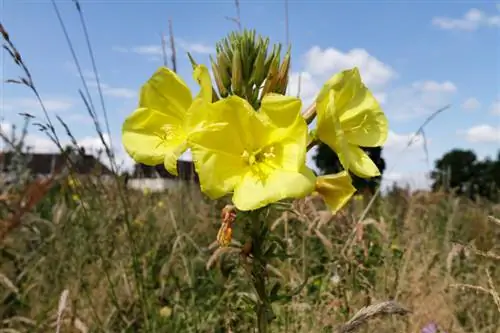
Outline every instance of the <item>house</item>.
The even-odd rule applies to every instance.
[[[197,172],[196,174],[194,163],[191,161],[178,160],[177,167],[178,176],[174,176],[166,170],[163,164],[153,166],[149,166],[142,164],[136,164],[133,172],[127,183],[129,188],[139,189],[143,190],[148,189],[152,191],[165,191],[163,190],[174,188],[179,185],[187,183],[192,183],[199,184],[199,178]]]
[[[87,175],[110,176],[113,174],[111,170],[103,164],[95,157],[92,155],[85,154],[82,150],[73,161],[69,164],[67,153],[26,153],[21,156],[25,159],[27,169],[34,175],[40,177],[45,177],[50,175],[57,171],[61,170],[67,165],[71,165],[71,171],[79,175]],[[13,174],[11,170],[16,153],[8,151],[9,152],[0,152],[0,173],[8,176]]]

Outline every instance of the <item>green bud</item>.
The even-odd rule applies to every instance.
[[[221,70],[214,61],[212,57],[210,55],[210,58],[211,66],[216,85],[218,89],[220,96],[223,98],[227,97],[229,93],[226,87],[221,79]]]
[[[269,93],[275,92],[275,89],[278,76],[279,64],[279,57],[275,57],[271,63],[270,66],[266,79],[266,80],[263,91],[262,92],[262,97]]]
[[[217,55],[217,66],[219,70],[219,76],[222,84],[225,88],[226,90],[230,90],[231,84],[231,79],[230,75],[232,70],[232,61],[229,60],[225,54],[222,53]]]
[[[266,76],[265,67],[265,63],[266,51],[262,48],[260,48],[254,63],[253,74],[252,72],[251,82],[255,84],[258,88],[261,86]]]
[[[289,77],[290,64],[291,60],[290,47],[286,54],[278,72],[276,91],[274,91],[281,94],[285,94],[287,88]]]
[[[233,94],[237,95],[241,97],[243,96],[243,85],[242,68],[242,64],[240,52],[239,50],[235,50],[234,53],[232,64],[232,70],[231,85]]]

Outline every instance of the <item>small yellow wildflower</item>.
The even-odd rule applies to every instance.
[[[218,130],[203,128],[193,132],[189,139],[194,162],[199,175],[202,191],[214,200],[234,190],[233,202],[238,209],[243,211],[257,209],[286,198],[301,198],[311,193],[314,188],[315,177],[312,171],[306,167],[305,163],[308,134],[307,124],[300,114],[301,102],[298,98],[269,93],[263,99],[258,113],[247,101],[237,96],[231,96],[212,104],[199,103],[198,107],[204,110],[193,110],[192,113],[203,113],[209,117],[211,123],[221,125]]]
[[[172,314],[172,309],[170,307],[166,306],[165,306],[161,308],[159,312],[160,316],[164,318],[169,318]]]
[[[193,76],[199,83],[201,87],[199,94],[194,101],[186,84],[176,73],[165,67],[159,68],[141,89],[139,106],[125,121],[122,128],[122,142],[128,154],[137,162],[147,165],[156,165],[164,163],[166,169],[172,174],[177,175],[177,159],[188,149],[186,141],[189,134],[199,123],[199,119],[196,114],[192,113],[190,107],[199,99],[209,102],[212,102],[212,87],[208,69],[202,65],[198,65],[194,71]]]
[[[336,152],[344,169],[350,170],[359,177],[368,178],[380,175],[380,171],[371,159],[359,146],[366,147],[375,147],[380,146],[386,141],[388,133],[388,121],[379,104],[373,95],[363,83],[357,68],[353,68],[336,74],[325,83],[316,99],[317,119],[317,138],[325,143]]]

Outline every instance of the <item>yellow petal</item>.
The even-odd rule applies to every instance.
[[[141,89],[139,108],[144,107],[160,112],[179,119],[184,119],[186,111],[192,103],[192,98],[190,90],[185,83],[176,73],[165,67],[160,67],[144,85]]]
[[[338,117],[348,142],[361,146],[368,147],[380,146],[386,141],[388,132],[388,121],[379,104],[373,95],[362,81],[358,68],[354,68],[339,73],[335,75],[326,82],[317,98],[318,118],[318,127],[327,127],[332,118]],[[333,106],[329,105],[333,102]]]
[[[277,94],[268,94],[263,97],[259,114],[263,115],[273,125],[279,128],[287,129],[295,123],[300,116],[301,119],[301,108],[302,104],[299,98]]]
[[[245,147],[240,136],[242,130],[240,126],[240,119],[238,119],[238,111],[230,109],[225,99],[213,104],[205,103],[193,103],[193,108],[192,112],[205,112],[208,118],[208,124],[190,133],[188,139],[188,143],[191,149],[192,157],[199,177],[201,190],[208,196],[213,199],[218,198],[232,191],[241,178],[248,166],[242,157]],[[227,113],[227,117],[223,116]]]
[[[139,108],[132,113],[124,122],[122,128],[122,141],[126,151],[136,162],[148,165],[157,165],[163,163],[166,155],[178,151],[185,141],[186,137],[182,127],[182,123],[176,118],[157,111],[144,108]]]
[[[331,211],[335,213],[339,210],[346,204],[356,191],[356,190],[352,184],[352,180],[348,172],[344,171],[335,174],[331,174],[317,177],[315,191],[320,194]]]
[[[278,165],[280,169],[291,171],[299,171],[305,162],[306,151],[309,138],[307,125],[304,119],[301,115],[301,102],[298,98],[276,94],[268,94],[263,98],[258,115],[264,123],[272,128],[268,137],[268,141],[265,145],[276,147],[274,162]]]
[[[365,152],[360,148],[354,145],[348,144],[346,149],[341,150],[337,151],[338,157],[345,169],[351,170],[356,175],[363,178],[370,178],[380,176],[380,172],[377,166]]]
[[[183,142],[173,149],[165,153],[164,162],[165,169],[171,174],[175,176],[178,176],[177,166],[177,162],[180,156],[187,150],[188,146],[186,141],[183,141]]]
[[[269,174],[265,175],[250,171],[245,174],[242,180],[235,189],[233,197],[233,202],[238,209],[242,211],[253,210],[260,208],[272,203],[288,198],[301,198],[307,196],[314,190],[315,176],[313,172],[308,168],[305,165],[300,172],[293,172],[282,170],[272,170]]]
[[[193,78],[197,81],[200,86],[200,91],[197,97],[208,103],[212,103],[212,87],[211,78],[207,67],[203,65],[198,65],[193,72]]]

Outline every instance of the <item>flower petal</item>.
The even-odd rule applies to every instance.
[[[200,98],[204,101],[208,103],[212,103],[212,84],[210,75],[208,69],[205,65],[197,65],[193,73],[193,77],[195,81],[197,81],[200,86],[200,90],[196,98]]]
[[[192,103],[192,96],[190,91],[185,83],[176,73],[165,67],[160,67],[144,85],[141,89],[139,105],[139,108],[146,107],[179,119],[184,119],[186,111]]]
[[[242,157],[245,148],[241,138],[241,119],[238,119],[238,111],[231,109],[226,99],[213,104],[194,101],[192,108],[192,112],[204,112],[206,119],[205,124],[190,133],[188,140],[195,166],[199,176],[202,191],[212,199],[218,198],[232,191],[241,178],[243,174],[248,166]]]
[[[267,145],[271,145],[276,147],[274,161],[280,169],[299,172],[305,162],[306,152],[308,140],[308,128],[306,123],[300,112],[302,103],[298,98],[276,94],[268,94],[263,98],[258,115],[266,124],[272,128],[268,137]]]
[[[175,148],[165,153],[164,162],[165,169],[171,174],[175,176],[178,176],[177,166],[177,162],[180,156],[186,151],[188,147],[186,142],[184,141]]]
[[[280,128],[287,129],[295,123],[298,117],[302,118],[301,111],[302,102],[299,98],[277,94],[267,94],[263,97],[259,114],[263,115],[273,126]]]
[[[315,177],[313,172],[304,165],[301,172],[294,172],[283,170],[273,170],[268,174],[264,176],[252,171],[247,172],[244,176],[242,180],[235,189],[233,197],[233,202],[238,209],[244,211],[257,209],[286,198],[301,198],[306,196],[314,191]]]
[[[138,108],[124,122],[122,128],[122,141],[126,151],[136,162],[148,165],[157,165],[163,163],[166,155],[178,151],[185,143],[186,136],[179,119],[154,110],[143,108]]]
[[[321,195],[327,205],[334,214],[346,204],[356,191],[356,189],[352,184],[352,179],[347,171],[343,171],[341,172],[317,177],[315,191]]]
[[[351,170],[356,175],[363,178],[370,178],[380,176],[380,172],[377,166],[365,152],[360,148],[354,145],[348,144],[347,145],[346,149],[338,150],[337,154],[341,163],[345,169]]]

